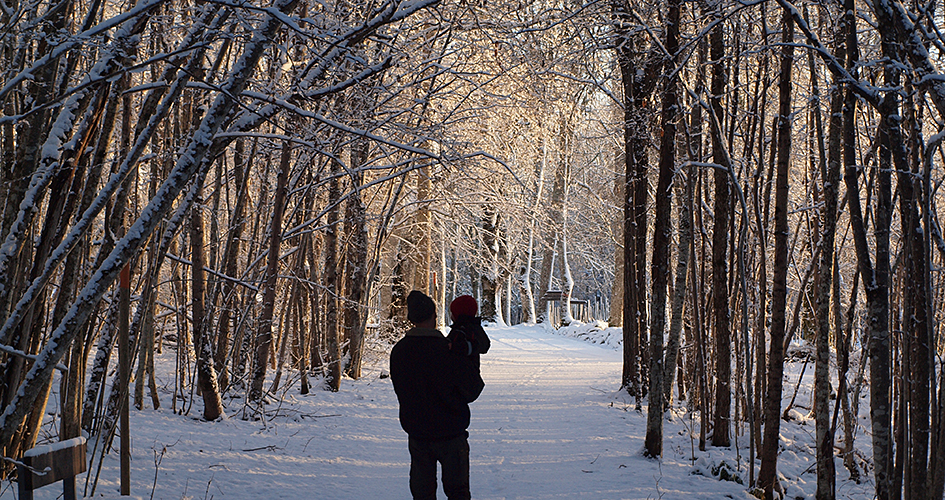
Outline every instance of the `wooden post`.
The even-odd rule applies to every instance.
[[[118,335],[120,383],[121,398],[120,405],[120,491],[121,496],[130,496],[130,443],[129,420],[129,403],[128,405],[131,360],[130,359],[129,329],[130,291],[130,269],[127,263],[120,273],[119,298],[119,330]]]

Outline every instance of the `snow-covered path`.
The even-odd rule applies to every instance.
[[[622,367],[622,352],[578,340],[554,335],[538,327],[519,327],[490,329],[494,347],[483,358],[482,370],[486,388],[479,400],[472,405],[473,416],[470,431],[472,489],[474,498],[493,499],[635,499],[677,498],[698,499],[749,498],[740,486],[690,474],[693,469],[687,451],[677,458],[669,447],[675,437],[688,448],[689,437],[667,436],[667,460],[663,463],[643,458],[641,453],[645,432],[645,416],[621,402],[617,393]]]
[[[624,485],[615,484],[616,474],[598,474],[605,469],[617,471],[619,459],[630,454],[631,439],[629,435],[613,441],[613,414],[599,409],[613,401],[609,393],[620,378],[621,362],[620,353],[563,337],[552,337],[538,329],[492,329],[493,348],[483,359],[483,377],[487,385],[480,399],[472,405],[473,417],[470,431],[471,461],[471,479],[477,498],[619,498]]]
[[[621,368],[621,351],[550,333],[539,327],[488,328],[493,343],[490,352],[482,357],[482,373],[487,385],[480,399],[473,404],[470,431],[472,493],[476,499],[699,499],[750,498],[741,485],[692,474],[691,443],[682,418],[667,427],[665,459],[661,462],[640,457],[646,420],[616,394]],[[387,364],[385,359],[368,369],[361,381],[345,380],[340,393],[317,391],[299,397],[297,380],[287,392],[284,402],[269,405],[267,422],[239,420],[238,400],[229,404],[227,421],[210,423],[199,420],[199,397],[188,417],[169,411],[170,394],[161,395],[165,408],[132,412],[133,439],[132,496],[143,499],[315,499],[320,500],[409,499],[407,438],[398,424],[396,399],[389,379],[379,377]],[[118,461],[115,453],[106,458],[94,497],[118,498]],[[53,499],[62,493],[56,485],[37,491],[36,499]],[[172,374],[173,352],[167,350],[162,361]],[[15,498],[9,483],[4,483],[0,498]],[[86,479],[81,476],[77,490],[82,493]]]

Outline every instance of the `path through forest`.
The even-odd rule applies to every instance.
[[[472,492],[476,499],[751,499],[742,485],[704,475],[723,460],[738,468],[734,449],[711,449],[693,462],[688,415],[681,409],[666,425],[663,461],[648,460],[641,456],[646,418],[617,389],[621,367],[620,350],[554,334],[538,327],[487,328],[493,342],[491,351],[481,358],[486,390],[473,406],[470,431]],[[169,411],[174,353],[167,349],[160,360],[163,409],[132,411],[133,442],[132,495],[141,499],[221,499],[246,500],[264,498],[319,500],[408,499],[408,456],[406,438],[397,421],[397,401],[386,373],[386,357],[381,351],[360,381],[346,379],[339,394],[317,390],[306,396],[298,396],[298,381],[286,389],[284,400],[270,403],[266,422],[239,419],[241,401],[229,401],[226,421],[206,422],[199,420],[199,396],[187,417]],[[787,427],[786,434],[798,427],[782,456],[792,499],[813,492],[814,474],[806,471],[813,458],[804,426]],[[114,453],[105,460],[95,498],[118,498],[118,460]],[[854,498],[871,488],[840,481],[840,498]],[[37,491],[37,499],[52,499],[62,493],[56,485]],[[13,488],[5,482],[0,498],[14,498]],[[747,476],[743,449],[740,472]],[[78,487],[81,493],[86,482],[83,475]]]

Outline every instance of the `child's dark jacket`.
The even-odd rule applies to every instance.
[[[449,439],[465,434],[470,421],[469,403],[477,399],[484,387],[484,383],[478,371],[467,357],[450,352],[448,341],[439,330],[414,327],[391,350],[390,365],[391,379],[400,404],[400,421],[403,428],[411,438],[427,441],[435,441]]]
[[[468,355],[476,368],[478,369],[480,365],[480,354],[487,353],[491,345],[491,341],[485,332],[481,324],[482,318],[462,315],[454,320],[448,338],[451,342],[458,342],[465,337],[465,341],[469,343],[469,348]]]

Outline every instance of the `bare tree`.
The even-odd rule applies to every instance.
[[[787,296],[788,246],[788,200],[790,156],[792,139],[791,134],[792,72],[794,59],[793,36],[794,20],[786,9],[782,19],[783,24],[781,58],[781,73],[779,85],[779,100],[777,170],[775,193],[775,254],[772,293],[772,312],[770,334],[771,339],[768,354],[767,390],[764,407],[764,431],[763,446],[760,452],[761,464],[758,480],[767,500],[775,499],[774,490],[779,488],[777,476],[777,461],[780,438],[780,414],[784,360],[785,317]]]
[[[288,143],[284,143],[277,178],[278,179],[274,197],[272,214],[268,232],[269,242],[263,294],[263,307],[259,322],[259,329],[256,335],[256,349],[251,388],[249,394],[249,400],[262,404],[264,398],[263,389],[273,341],[273,318],[275,306],[277,281],[280,256],[280,249],[283,236],[282,222],[288,194],[288,180],[291,167],[292,149]]]
[[[617,56],[617,62],[620,69],[623,94],[624,126],[624,156],[626,171],[626,185],[624,207],[624,308],[623,318],[624,362],[621,386],[636,398],[641,398],[645,362],[646,316],[646,206],[648,191],[646,146],[649,141],[647,124],[648,112],[644,104],[655,87],[655,62],[653,57],[641,57],[639,45],[641,36],[632,33],[633,19],[629,5],[622,0],[615,0],[612,5]]]
[[[663,384],[669,381],[671,386],[672,377],[666,377],[666,367],[671,360],[664,360],[663,340],[666,323],[667,290],[670,274],[670,248],[672,228],[672,182],[676,169],[676,123],[679,118],[676,77],[672,76],[666,79],[662,95],[659,173],[656,191],[656,205],[652,266],[652,281],[650,336],[650,382],[648,395],[649,401],[645,447],[647,456],[658,457],[662,455],[664,397],[666,390]],[[667,6],[667,20],[664,47],[667,52],[664,68],[675,68],[679,44],[680,2],[675,0]],[[675,368],[675,352],[671,363]]]
[[[192,251],[192,310],[194,341],[196,352],[197,383],[204,403],[204,419],[215,420],[223,414],[223,410],[217,377],[214,367],[213,342],[207,323],[206,304],[205,239],[205,231],[202,212],[201,182],[198,178],[195,201],[191,214],[191,225],[190,232]]]

